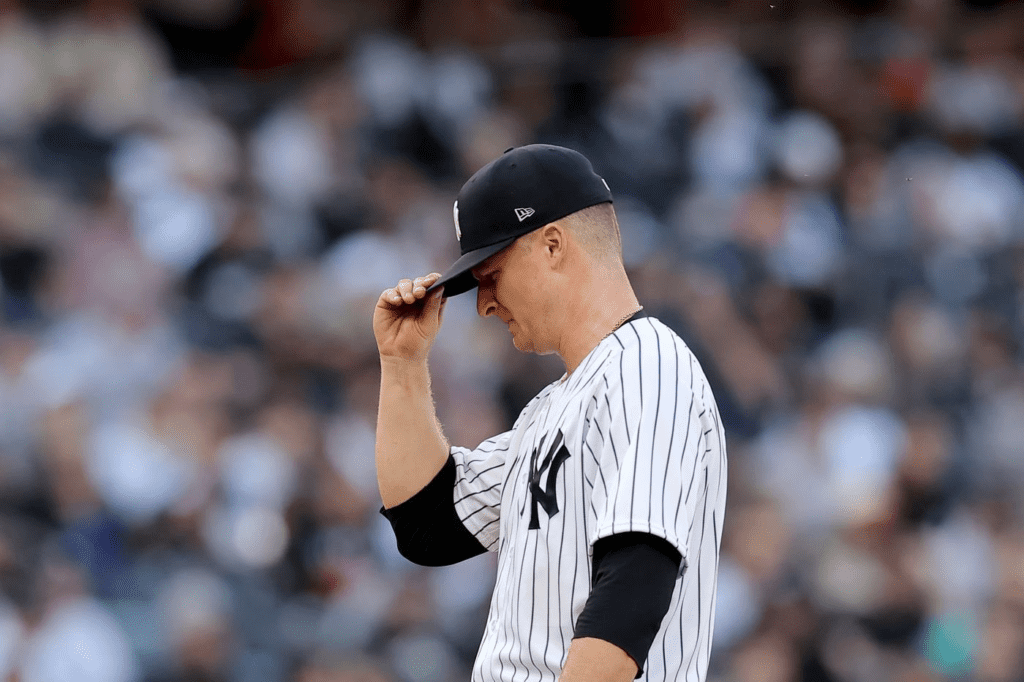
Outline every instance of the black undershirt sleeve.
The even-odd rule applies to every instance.
[[[389,509],[381,508],[380,512],[391,524],[396,536],[399,552],[406,558],[416,564],[427,566],[441,566],[454,564],[485,552],[486,548],[466,528],[458,516],[454,505],[454,488],[457,468],[451,454],[440,471],[427,485],[408,500]]]
[[[642,674],[649,650],[669,608],[681,561],[681,553],[665,539],[647,533],[622,533],[603,538],[595,543],[593,589],[576,624],[574,638],[590,637],[603,640],[622,648],[638,666],[637,678]]]

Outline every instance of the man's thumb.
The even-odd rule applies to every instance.
[[[430,319],[432,319],[440,314],[440,310],[444,301],[443,296],[444,287],[443,286],[430,293],[432,294],[427,299],[424,306],[424,311]]]

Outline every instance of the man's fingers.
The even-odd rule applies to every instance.
[[[440,278],[440,274],[435,272],[427,275],[416,278],[413,282],[413,293],[417,298],[421,298],[426,295],[427,289],[431,286]]]
[[[412,292],[413,287],[412,280],[408,279],[403,279],[398,284],[396,288],[398,292],[401,296],[403,301],[408,304],[415,302],[415,297]]]
[[[439,273],[433,273],[417,278],[414,282],[414,286],[422,286],[425,290],[430,288],[441,276]]]
[[[381,300],[392,305],[411,304],[425,297],[427,289],[442,276],[437,272],[412,279],[401,279],[396,286],[381,293]]]
[[[429,316],[438,315],[440,321],[440,315],[445,300],[442,296],[443,292],[443,287],[441,287],[433,292],[426,298],[424,308],[425,313]]]
[[[440,327],[443,322],[443,316],[445,307],[448,299],[443,297],[444,287],[443,285],[435,292],[436,296],[439,301],[438,318],[438,326]]]

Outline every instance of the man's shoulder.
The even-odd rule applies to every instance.
[[[684,340],[670,327],[654,316],[648,315],[631,321],[617,330],[609,337],[614,343],[610,345],[614,353],[617,349],[619,353],[626,352],[643,356],[652,356],[662,354],[672,354],[683,351],[687,354],[691,352]]]
[[[639,388],[643,383],[642,377],[659,376],[661,382],[674,381],[682,388],[693,385],[693,381],[703,381],[703,370],[695,354],[679,334],[656,317],[648,316],[632,321],[618,330],[606,340],[609,349],[601,364],[602,384],[609,388],[624,382]],[[658,382],[648,382],[647,386],[657,386]]]

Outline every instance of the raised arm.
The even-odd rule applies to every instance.
[[[384,506],[388,509],[406,501],[426,486],[441,470],[448,458],[449,448],[437,419],[431,394],[427,356],[442,322],[444,302],[441,288],[426,296],[426,289],[441,275],[434,273],[414,280],[405,279],[381,294],[374,311],[373,326],[381,361],[381,382],[376,436],[376,463],[379,488]]]

